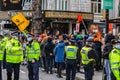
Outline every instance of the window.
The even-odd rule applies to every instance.
[[[65,10],[69,9],[68,8],[68,2],[69,1],[65,0]]]
[[[57,10],[57,1],[55,0],[55,10]]]
[[[68,0],[54,0],[55,6],[55,10],[60,10],[67,11],[68,4]]]
[[[91,3],[91,11],[94,13],[102,13],[101,6],[101,0],[92,0]]]

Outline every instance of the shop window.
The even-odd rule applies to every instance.
[[[101,6],[101,0],[92,0],[91,3],[91,11],[94,13],[102,13]]]

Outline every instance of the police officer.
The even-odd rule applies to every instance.
[[[86,40],[86,46],[83,47],[80,53],[81,53],[82,61],[85,73],[85,80],[92,80],[94,73],[94,66],[93,68],[94,63],[97,58],[97,57],[93,48],[92,49],[93,44],[93,40],[94,39],[90,38]]]
[[[12,80],[12,73],[14,69],[14,80],[19,80],[19,76],[20,64],[23,60],[23,52],[22,45],[19,40],[18,37],[19,33],[18,32],[15,32],[11,33],[12,38],[11,39],[11,40],[8,41],[6,45],[6,64],[7,76],[7,80]]]
[[[110,80],[120,80],[120,41],[119,40],[117,41],[116,42],[113,49],[109,55],[110,64],[112,72],[113,76],[112,74],[112,79]]]
[[[7,32],[4,33],[3,43],[6,47],[6,44],[10,39],[9,33]],[[6,48],[4,51],[3,64],[3,69],[7,68],[6,67]]]
[[[28,76],[29,80],[39,80],[39,59],[41,55],[40,56],[40,52],[41,52],[39,43],[36,41],[34,41],[34,35],[30,34],[28,34],[28,43],[26,47],[26,51],[28,64]]]
[[[2,80],[2,71],[1,67],[2,65],[1,64],[3,63],[1,63],[3,59],[4,52],[5,46],[3,44],[3,39],[2,41],[3,37],[4,36],[0,35],[0,80]]]
[[[71,44],[65,47],[66,57],[66,80],[75,80],[76,70],[76,66],[77,52],[78,49],[75,44],[75,40],[71,40],[73,39],[70,40]]]

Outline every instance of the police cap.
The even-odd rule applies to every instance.
[[[95,41],[91,38],[89,38],[85,41],[88,42],[93,42]]]
[[[34,37],[34,35],[29,33],[28,34],[27,36],[30,37]]]
[[[69,40],[71,43],[75,43],[77,41],[73,38],[72,38]]]
[[[19,32],[15,31],[16,32],[12,32],[11,35],[12,36],[19,36]]]
[[[120,43],[120,40],[116,40],[115,43]]]

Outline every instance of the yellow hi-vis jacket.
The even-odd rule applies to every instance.
[[[13,38],[7,42],[6,47],[6,62],[13,63],[19,63],[23,61],[23,51],[19,49],[22,49],[22,44],[19,42],[20,41]]]
[[[109,57],[111,69],[113,73],[116,78],[116,80],[120,80],[120,50],[116,48],[114,48],[109,55]]]
[[[78,48],[75,46],[67,46],[65,47],[66,55],[66,59],[74,59],[72,60],[76,59],[77,53]]]
[[[28,46],[29,44],[26,46],[26,50],[27,58],[28,61],[32,61],[32,59],[34,59],[38,61],[41,56],[40,53],[41,52],[39,43],[34,41],[31,43],[31,46]]]
[[[81,52],[82,59],[82,63],[85,65],[90,64],[88,63],[95,60],[93,59],[89,59],[88,56],[88,52],[93,49],[89,47],[87,47],[86,46],[82,48],[80,54]]]
[[[0,40],[0,61],[4,60],[3,59],[5,47],[4,42],[3,40]]]

